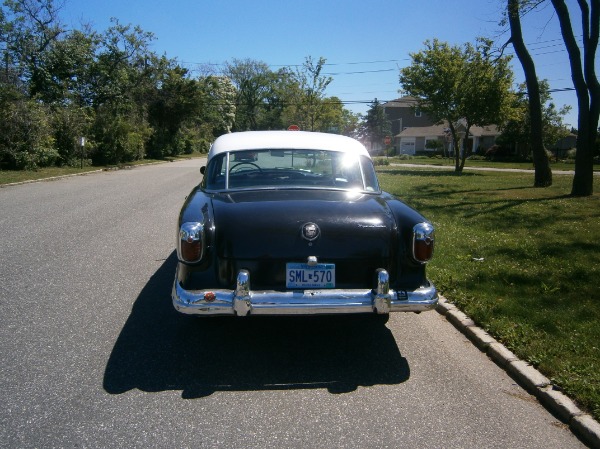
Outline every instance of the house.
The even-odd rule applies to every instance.
[[[443,150],[449,153],[453,152],[452,141],[449,128],[447,123],[437,124],[425,114],[418,109],[417,98],[406,96],[383,104],[384,110],[391,123],[391,127],[394,138],[392,143],[397,154],[432,154]],[[465,144],[469,150],[483,152],[493,145],[500,133],[496,125],[492,125],[484,127],[472,126]],[[460,123],[457,129],[464,131],[464,126]]]
[[[570,133],[557,141],[555,145],[551,146],[550,149],[552,151],[556,158],[563,158],[567,156],[569,150],[576,148],[577,142],[577,135],[573,134],[574,133]]]
[[[411,127],[425,127],[434,125],[434,121],[418,109],[417,98],[406,96],[401,98],[382,104],[385,113],[391,124],[392,135],[395,136],[399,134],[405,129]]]
[[[453,144],[450,131],[447,122],[441,125],[434,125],[425,127],[407,128],[395,137],[397,153],[413,155],[418,154],[432,154],[443,150],[447,153],[453,153]],[[470,127],[469,134],[465,141],[465,146],[470,152],[485,153],[485,151],[495,144],[496,139],[501,133],[495,125],[490,125],[485,127],[473,126]],[[461,123],[457,128],[458,134],[466,132],[464,127]]]

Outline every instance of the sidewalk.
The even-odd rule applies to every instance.
[[[534,169],[521,169],[501,168],[479,167],[472,167],[465,165],[464,170],[481,171],[511,172],[520,173],[534,173]],[[397,163],[390,163],[390,166],[399,167],[409,167],[424,168],[446,170],[454,170],[454,165],[442,165],[444,166],[437,165],[419,164]],[[558,175],[574,175],[574,170],[552,170],[552,173]],[[594,176],[600,176],[600,171],[594,171]]]

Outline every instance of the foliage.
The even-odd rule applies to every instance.
[[[418,98],[418,107],[435,121],[440,123],[446,121],[451,131],[455,148],[459,148],[460,141],[457,128],[463,127],[467,136],[471,125],[484,126],[504,123],[509,116],[513,75],[509,66],[510,57],[492,57],[490,40],[478,39],[476,45],[465,44],[463,48],[435,40],[425,42],[425,50],[411,54],[412,64],[400,70],[400,82],[408,95]],[[455,151],[455,170],[461,173],[468,155],[465,151]]]
[[[87,138],[83,153],[96,164],[120,164],[148,157],[161,158],[207,150],[215,137],[233,130],[284,129],[295,123],[303,129],[352,134],[357,131],[358,117],[346,109],[337,97],[326,98],[325,91],[332,79],[323,74],[325,59],[307,57],[303,65],[296,69],[285,67],[273,72],[265,62],[233,59],[221,74],[212,74],[195,78],[175,60],[157,54],[151,50],[154,35],[136,26],[113,19],[107,30],[95,31],[90,26],[69,30],[60,20],[61,3],[50,0],[5,0],[0,11],[0,56],[3,66],[0,72],[0,117],[6,118],[0,125],[0,167],[14,169],[33,168],[48,165],[80,165],[82,150],[78,143],[81,137]]]
[[[32,169],[51,165],[60,157],[55,148],[49,119],[48,108],[36,101],[29,99],[10,88],[4,87],[0,91],[0,168],[13,169]]]
[[[527,92],[525,84],[520,84],[518,92],[513,98],[511,117],[502,128],[502,133],[497,140],[498,144],[512,148],[520,148],[522,145],[521,154],[524,156],[529,156],[531,151],[529,102],[527,100]],[[551,101],[550,90],[547,80],[541,80],[539,81],[542,110],[543,140],[545,148],[550,148],[554,146],[558,140],[570,134],[563,123],[563,117],[572,109],[568,106],[564,106],[559,108]]]
[[[363,120],[361,128],[361,136],[369,141],[373,150],[377,150],[383,146],[385,137],[391,135],[391,124],[385,113],[384,109],[380,102],[376,99],[374,99],[370,106],[365,118]]]
[[[224,75],[228,77],[236,88],[237,92],[235,103],[236,113],[234,127],[235,131],[257,130],[262,128],[263,117],[264,111],[263,107],[267,101],[271,88],[271,71],[266,63],[249,59],[243,60],[233,59],[232,63],[227,63]]]
[[[292,78],[298,87],[293,98],[295,124],[306,130],[313,131],[324,130],[325,125],[321,122],[327,109],[328,105],[324,101],[324,94],[327,87],[333,80],[331,77],[322,75],[322,71],[326,60],[321,56],[317,62],[309,56],[305,60],[302,66],[292,74]]]

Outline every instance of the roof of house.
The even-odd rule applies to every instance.
[[[398,137],[435,137],[444,136],[449,130],[447,123],[425,127],[411,127],[404,129],[400,134],[399,132]],[[496,136],[500,134],[497,125],[489,125],[484,127],[472,126],[469,131],[470,136],[477,137]]]
[[[416,107],[418,103],[418,98],[410,96],[406,96],[394,100],[383,103],[383,108],[396,107]]]

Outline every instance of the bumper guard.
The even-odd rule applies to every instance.
[[[182,313],[196,315],[235,315],[239,316],[256,315],[299,315],[373,313],[386,314],[392,312],[419,312],[434,309],[438,301],[437,291],[433,284],[410,291],[397,291],[389,289],[389,273],[385,270],[380,268],[377,272],[377,285],[375,289],[343,289],[263,291],[251,291],[250,286],[250,273],[244,269],[238,273],[235,290],[186,290],[180,284],[176,274],[172,294],[173,304],[176,310]]]

